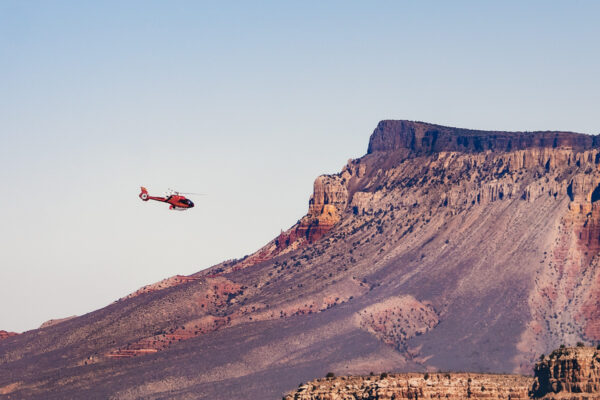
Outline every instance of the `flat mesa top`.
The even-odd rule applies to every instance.
[[[571,132],[550,131],[524,132],[487,131],[448,127],[416,121],[398,120],[385,120],[380,122],[371,136],[369,143],[368,153],[406,149],[421,154],[425,154],[445,151],[480,152],[489,150],[494,151],[512,151],[530,148],[569,148],[579,151],[600,147],[600,136]]]

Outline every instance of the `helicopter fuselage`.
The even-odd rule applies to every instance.
[[[139,196],[143,201],[153,200],[170,204],[170,209],[173,210],[183,211],[194,207],[194,203],[190,200],[183,196],[178,194],[170,195],[164,197],[154,196],[150,196],[147,191],[143,186],[142,190]]]

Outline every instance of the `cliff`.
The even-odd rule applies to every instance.
[[[600,399],[600,349],[588,347],[572,347],[570,348],[563,348],[553,351],[548,357],[544,357],[535,365],[535,379],[531,393],[534,397],[551,400],[560,399],[580,400],[589,399]]]
[[[514,399],[583,400],[600,399],[600,350],[592,347],[574,347],[555,350],[547,358],[542,355],[534,370],[534,378],[518,375],[485,374],[469,373],[382,374],[378,376],[349,376],[320,378],[302,385],[284,397],[285,400],[335,400],[352,399],[375,400],[424,399]]]
[[[474,399],[528,399],[528,389],[531,383],[531,378],[517,375],[505,375],[466,373],[437,373],[417,374],[387,374],[379,376],[356,376],[318,379],[301,386],[293,392],[284,397],[285,400],[335,400],[358,399],[366,400],[443,399],[451,400]]]
[[[476,152],[493,151],[507,152],[535,148],[568,148],[578,151],[583,151],[598,147],[600,143],[600,138],[592,136],[570,132],[520,132],[486,131],[455,128],[421,122],[398,120],[384,120],[378,124],[369,141],[368,153],[405,149],[420,154],[428,154],[447,151],[472,153]]]

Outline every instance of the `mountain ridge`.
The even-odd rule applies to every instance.
[[[317,177],[306,217],[245,259],[228,261],[189,276],[176,276],[146,287],[95,312],[0,341],[0,388],[10,387],[15,396],[34,398],[125,398],[225,398],[249,392],[254,398],[276,398],[296,385],[332,370],[337,373],[364,373],[372,370],[417,371],[432,369],[496,372],[530,371],[538,356],[559,344],[600,340],[600,309],[595,301],[600,291],[600,181],[599,152],[596,137],[572,133],[542,134],[544,140],[516,140],[507,150],[505,136],[487,141],[462,140],[462,130],[440,129],[436,141],[415,139],[433,137],[430,128],[410,121],[382,122],[370,137],[373,151],[348,163],[339,173]],[[386,151],[374,150],[383,138],[391,144]],[[460,151],[445,149],[444,142]]]

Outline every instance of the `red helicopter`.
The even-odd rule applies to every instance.
[[[166,195],[166,197],[162,197],[150,196],[146,188],[141,186],[141,192],[138,196],[144,201],[153,200],[163,202],[170,204],[169,210],[176,210],[183,211],[194,207],[194,203],[178,192],[170,190]]]

